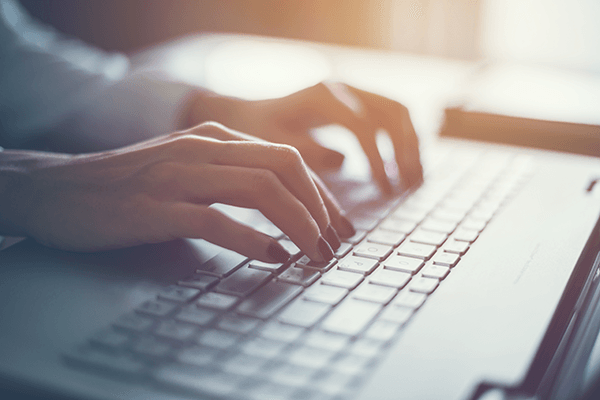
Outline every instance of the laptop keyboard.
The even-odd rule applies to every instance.
[[[165,389],[194,394],[236,399],[323,399],[351,397],[391,344],[401,336],[403,330],[427,300],[452,273],[495,215],[524,183],[530,169],[530,159],[505,153],[474,153],[451,150],[434,156],[427,164],[425,184],[409,195],[373,210],[358,209],[352,214],[357,230],[356,236],[344,241],[331,262],[315,264],[274,227],[267,228],[294,257],[287,264],[271,264],[252,260],[226,249],[207,262],[192,276],[162,290],[154,300],[145,302],[65,356],[65,361],[71,365]]]

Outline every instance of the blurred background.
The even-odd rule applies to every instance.
[[[26,8],[36,17],[51,24],[61,31],[73,35],[102,48],[130,53],[184,35],[202,32],[222,32],[245,33],[299,39],[346,45],[383,49],[468,60],[489,59],[526,61],[590,72],[600,72],[600,1],[594,0],[332,0],[328,1],[308,0],[285,1],[275,0],[252,1],[238,0],[179,0],[173,1],[149,0],[21,0]]]

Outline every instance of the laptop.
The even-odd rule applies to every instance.
[[[223,206],[229,214],[277,238],[295,257],[285,265],[260,263],[201,240],[188,239],[91,254],[72,253],[46,248],[28,239],[0,252],[0,385],[10,397],[89,399],[457,399],[575,398],[584,392],[583,380],[597,375],[588,355],[597,353],[595,341],[600,326],[598,306],[600,266],[600,160],[590,157],[440,137],[423,149],[424,185],[382,199],[371,182],[350,179],[341,171],[324,177],[355,223],[358,233],[343,243],[332,262],[317,265],[308,259],[275,227],[254,211]]]

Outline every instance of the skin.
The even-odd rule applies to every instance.
[[[313,127],[333,123],[344,125],[355,133],[370,161],[374,177],[384,192],[391,192],[391,187],[375,144],[375,132],[383,127],[393,140],[400,172],[410,185],[422,180],[417,139],[406,108],[388,99],[341,84],[320,84],[281,99],[249,101],[224,97],[208,92],[199,92],[191,99],[183,115],[183,122],[194,127],[112,151],[74,155],[18,150],[0,152],[0,233],[9,236],[28,236],[47,246],[74,251],[96,251],[171,240],[177,238],[201,238],[258,260],[274,262],[267,249],[276,242],[271,238],[231,219],[209,206],[218,203],[258,209],[296,243],[303,252],[316,262],[325,259],[317,244],[331,225],[342,236],[351,236],[352,230],[332,195],[307,165],[300,153],[305,154],[308,162],[320,168],[333,157],[330,151],[317,145],[306,132]]]

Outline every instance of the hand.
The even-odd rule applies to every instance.
[[[334,247],[340,246],[334,227],[349,236],[353,229],[320,181],[314,178],[295,149],[289,146],[247,140],[244,136],[217,124],[211,123],[113,151],[75,156],[25,151],[6,151],[0,154],[0,211],[0,233],[25,234],[48,246],[77,251],[92,251],[166,241],[181,237],[202,238],[250,257],[267,262],[284,262],[290,256],[274,239],[235,221],[209,206],[215,202],[258,209],[296,243],[301,250],[316,262],[333,258],[331,247],[323,237]]]
[[[391,193],[392,189],[376,144],[376,132],[381,128],[385,129],[393,142],[396,161],[404,183],[411,186],[422,181],[422,169],[419,157],[418,141],[407,108],[390,99],[339,83],[321,83],[283,98],[258,101],[245,101],[201,92],[191,107],[188,117],[188,123],[194,124],[209,120],[215,120],[233,128],[276,143],[283,143],[291,145],[298,149],[309,166],[317,170],[326,167],[339,167],[343,159],[343,155],[324,148],[316,143],[308,133],[309,129],[328,124],[341,124],[353,132],[356,136],[369,160],[373,176],[384,193]]]

